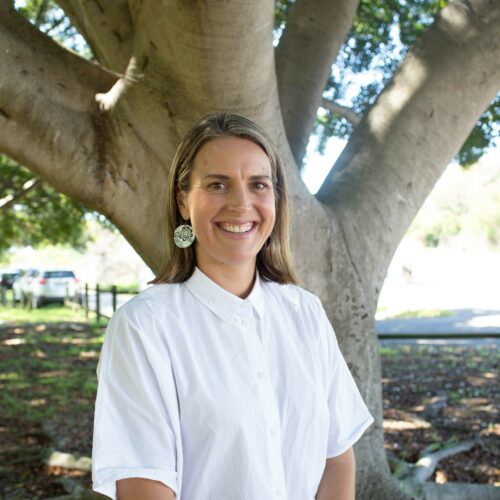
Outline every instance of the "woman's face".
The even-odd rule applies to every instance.
[[[223,266],[248,266],[248,270],[255,268],[256,256],[271,233],[275,222],[275,199],[270,160],[262,148],[252,141],[236,137],[221,137],[210,140],[203,145],[195,156],[190,178],[190,188],[188,192],[181,192],[177,201],[183,219],[189,219],[196,235],[195,246],[198,267],[204,272],[215,271]]]

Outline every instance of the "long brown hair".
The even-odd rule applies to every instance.
[[[178,283],[186,281],[193,273],[196,263],[194,245],[183,249],[176,247],[173,237],[175,228],[184,222],[177,205],[177,195],[179,190],[188,191],[190,174],[193,168],[194,159],[201,146],[212,139],[220,137],[237,137],[251,140],[265,151],[270,160],[276,204],[276,217],[274,226],[270,236],[258,254],[256,260],[257,269],[262,279],[276,282],[297,284],[289,240],[289,230],[290,210],[282,162],[274,145],[264,130],[254,122],[240,115],[228,113],[214,113],[205,116],[189,131],[180,144],[173,159],[168,185],[168,202],[166,218],[166,256],[162,269],[151,283]]]

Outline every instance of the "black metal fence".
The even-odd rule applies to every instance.
[[[65,304],[75,308],[83,307],[87,318],[89,317],[89,313],[92,312],[96,314],[96,320],[99,321],[103,318],[109,319],[119,306],[127,300],[138,293],[137,290],[130,290],[115,286],[103,287],[97,283],[94,288],[85,283],[83,290],[78,290],[71,294],[68,289],[64,300]],[[18,306],[32,308],[33,304],[29,296],[16,302],[13,290],[8,290],[4,287],[0,286],[0,305],[6,306],[11,305],[14,307]]]
[[[90,310],[96,314],[96,321],[100,321],[101,317],[110,318],[117,308],[122,303],[138,293],[136,290],[129,290],[116,287],[118,286],[113,285],[109,287],[102,287],[98,284],[95,285],[95,288],[91,288],[88,284],[85,284],[81,304],[84,307],[86,316],[88,319]],[[125,300],[120,300],[120,296],[125,297]]]

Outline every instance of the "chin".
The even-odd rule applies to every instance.
[[[254,264],[256,261],[256,255],[251,255],[253,256],[233,256],[220,259],[220,263],[231,266],[244,266],[250,264]]]

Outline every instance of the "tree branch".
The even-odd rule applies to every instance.
[[[119,79],[117,75],[79,57],[57,44],[34,27],[5,2],[0,2],[0,128],[0,150],[41,177],[59,191],[102,213],[117,226],[126,238],[151,267],[158,268],[162,263],[163,244],[158,235],[162,227],[168,159],[172,157],[176,134],[168,135],[171,124],[163,102],[153,90],[145,85],[133,85],[131,94],[120,100],[121,105],[105,112],[100,112],[96,99],[97,94],[106,95]],[[165,82],[161,75],[156,74],[157,84],[162,80],[165,91]]]
[[[24,197],[32,190],[39,185],[43,181],[40,179],[35,177],[25,182],[20,190],[16,193],[8,195],[1,199],[0,200],[0,211],[5,211],[19,201]]]
[[[448,163],[460,148],[478,119],[498,92],[500,85],[500,4],[486,0],[461,0],[450,3],[409,54],[389,84],[355,130],[349,143],[317,194],[318,199],[326,203],[342,218],[351,250],[359,256],[360,271],[369,283],[372,278],[378,291],[381,286],[390,260],[406,230]]]
[[[276,51],[276,68],[281,108],[286,131],[296,163],[300,166],[316,119],[317,109],[321,102],[324,89],[331,71],[331,67],[352,25],[359,0],[297,0],[291,8],[286,27]]]
[[[355,113],[352,109],[329,100],[325,98],[323,98],[320,106],[326,109],[333,113],[339,114],[350,122],[354,127],[358,125],[361,121],[361,117]]]
[[[99,195],[100,190],[96,175],[92,175],[92,171],[99,168],[99,150],[96,140],[96,111],[95,94],[109,89],[116,80],[116,76],[64,49],[34,27],[5,2],[0,2],[0,9],[0,87],[0,150],[43,177],[60,190],[83,201],[95,200]]]
[[[132,52],[134,33],[130,15],[128,0],[99,1],[95,0],[56,0],[78,31],[85,39],[91,48],[97,59],[103,66],[118,72],[124,72],[127,66]]]
[[[275,117],[279,105],[277,94],[272,45],[274,12],[273,3],[266,0],[256,0],[252,2],[206,2],[196,3],[174,2],[169,3],[168,15],[158,15],[157,3],[130,0],[130,9],[135,35],[133,53],[133,65],[129,65],[127,76],[131,79],[141,79],[141,88],[146,88],[161,106],[152,112],[166,111],[173,122],[177,136],[181,137],[200,116],[211,111],[232,111],[258,119],[262,125],[276,128]],[[146,110],[136,109],[141,115]],[[138,85],[136,91],[141,91]],[[138,102],[138,97],[132,98]]]

